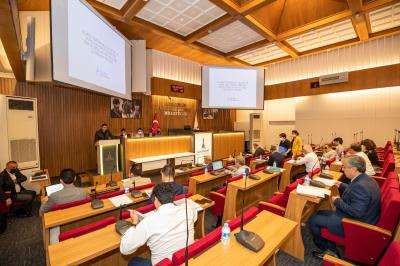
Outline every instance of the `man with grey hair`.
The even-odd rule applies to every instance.
[[[336,209],[333,211],[319,211],[311,217],[308,222],[316,245],[320,250],[318,251],[313,251],[313,255],[321,259],[326,252],[336,255],[335,244],[325,239],[321,235],[321,229],[326,228],[333,234],[343,237],[344,233],[342,222],[342,218],[349,218],[370,224],[374,224],[378,221],[380,214],[380,190],[376,181],[365,173],[366,169],[366,164],[364,159],[356,155],[353,155],[343,158],[343,170],[347,178],[350,179],[350,183],[346,184],[338,181],[336,185],[339,188],[340,196],[332,196],[332,202]]]

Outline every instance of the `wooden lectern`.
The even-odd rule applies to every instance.
[[[103,174],[108,174],[112,172],[118,172],[119,166],[119,148],[120,140],[118,139],[113,139],[111,140],[99,140],[95,145],[97,149],[97,164],[98,174],[105,175]]]

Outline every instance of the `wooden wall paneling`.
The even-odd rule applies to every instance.
[[[49,169],[50,175],[56,177],[62,168],[70,167],[79,172],[91,169],[96,169],[96,152],[94,146],[94,133],[102,123],[108,123],[111,131],[115,135],[119,135],[120,128],[126,128],[128,132],[135,131],[141,126],[147,133],[150,129],[153,116],[153,110],[162,110],[162,101],[153,103],[153,96],[139,95],[133,95],[142,99],[142,115],[141,119],[110,118],[110,97],[92,92],[87,90],[73,87],[67,87],[50,83],[37,83],[17,82],[13,79],[0,78],[0,94],[33,97],[38,99],[39,136],[41,167]],[[198,107],[198,101],[187,99],[179,99],[190,102],[187,106],[189,115],[187,119],[165,117],[159,117],[160,124],[164,131],[170,126],[183,128],[185,124],[193,125],[195,111]],[[234,126],[229,124],[234,116],[224,115],[226,128],[222,128],[221,124],[213,125],[221,122],[221,119],[215,119],[202,124],[201,130],[224,129],[230,129]]]
[[[388,87],[400,85],[400,64],[386,66],[349,72],[349,78],[348,82],[322,86],[319,88],[310,88],[310,82],[317,82],[320,78],[314,78],[290,82],[266,86],[264,96],[266,100],[285,98],[314,95],[339,92]]]
[[[244,132],[229,132],[225,133],[219,133],[213,134],[213,160],[217,160],[229,157],[229,156],[235,152],[237,153],[240,152],[244,152]]]
[[[152,95],[157,95],[174,97],[194,99],[201,100],[201,86],[199,85],[192,84],[178,81],[161,78],[156,77],[152,77],[151,82]],[[171,90],[171,85],[177,85],[182,86],[184,87],[184,91],[183,93],[173,92]]]

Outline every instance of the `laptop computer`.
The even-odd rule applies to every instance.
[[[212,164],[212,169],[213,169],[210,173],[214,175],[218,175],[223,173],[225,170],[223,166],[223,164],[222,160],[216,160],[218,161],[213,161]]]

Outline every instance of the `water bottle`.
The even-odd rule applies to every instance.
[[[205,168],[205,173],[208,173],[208,165],[206,165]]]
[[[276,162],[275,160],[273,163],[273,168],[276,168],[277,167]]]
[[[221,237],[221,241],[223,245],[228,245],[230,241],[230,235],[231,231],[228,223],[224,223],[222,230]]]
[[[311,179],[309,175],[307,174],[305,178],[304,185],[309,186],[310,184]]]

